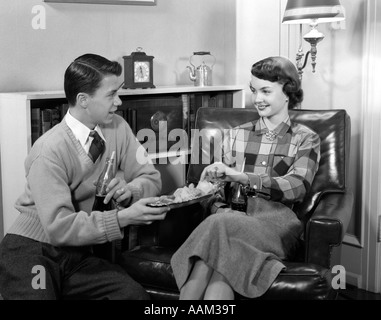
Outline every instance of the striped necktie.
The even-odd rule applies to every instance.
[[[93,162],[95,163],[98,157],[103,153],[104,149],[104,142],[103,140],[95,130],[92,130],[89,135],[89,136],[93,137],[93,140],[90,147],[89,151],[89,155]]]

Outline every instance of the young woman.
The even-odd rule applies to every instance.
[[[312,182],[318,167],[320,156],[320,140],[318,135],[306,126],[291,122],[288,110],[294,108],[300,104],[303,98],[303,92],[296,68],[288,59],[281,57],[270,57],[252,65],[250,88],[253,94],[253,103],[260,117],[258,120],[241,125],[234,131],[233,143],[223,144],[232,148],[225,148],[223,161],[206,166],[199,179],[221,179],[227,182],[240,183],[249,189],[255,190],[260,204],[257,210],[251,210],[250,205],[246,213],[235,211],[229,208],[217,210],[217,214],[211,215],[198,226],[174,255],[171,261],[172,268],[180,291],[180,299],[233,299],[236,293],[249,298],[258,297],[265,293],[284,266],[282,262],[293,250],[302,231],[302,225],[296,214],[291,209],[293,204],[302,201]]]

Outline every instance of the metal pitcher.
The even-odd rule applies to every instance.
[[[187,66],[188,69],[189,67],[190,73],[190,80],[194,82],[195,86],[211,86],[212,84],[212,69],[216,61],[216,59],[212,54],[211,56],[210,52],[200,51],[202,52],[194,52],[192,56],[190,57],[189,61],[192,66]],[[192,59],[196,56],[206,56],[204,55],[208,55],[212,57],[213,57],[213,62],[211,66],[210,67],[206,64],[204,60],[203,60],[201,65],[197,67],[192,63]]]

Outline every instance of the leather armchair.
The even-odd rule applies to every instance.
[[[350,119],[345,110],[291,110],[290,115],[292,120],[306,125],[318,133],[321,139],[321,158],[319,168],[310,191],[303,202],[294,207],[294,211],[301,217],[304,224],[304,231],[294,258],[289,261],[284,261],[286,267],[279,275],[266,293],[258,299],[335,299],[338,291],[332,288],[331,257],[332,248],[341,244],[351,216],[353,203],[353,195],[347,188],[347,178],[349,158],[350,130]],[[170,265],[171,256],[198,224],[209,214],[207,205],[195,204],[185,208],[170,211],[165,220],[148,226],[137,228],[133,242],[130,237],[129,243],[136,242],[134,247],[124,247],[119,263],[128,271],[131,276],[145,287],[153,299],[178,299],[179,294]],[[258,115],[254,109],[230,109],[200,108],[197,113],[196,128],[205,130],[213,151],[213,140],[218,129],[227,129],[248,121],[256,119]],[[188,168],[187,183],[197,183],[202,170],[208,164],[199,164],[194,157],[196,151],[192,149],[192,158]],[[207,145],[204,140],[201,149]],[[237,299],[244,298],[237,295]],[[200,153],[209,151],[202,150]]]

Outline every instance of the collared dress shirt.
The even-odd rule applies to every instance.
[[[289,117],[274,129],[275,133],[275,139],[271,140],[266,136],[267,128],[262,118],[253,122],[249,122],[232,129],[223,143],[224,163],[241,171],[241,165],[245,163],[244,172],[248,175],[250,187],[256,189],[257,193],[269,199],[286,203],[294,203],[302,201],[310,187],[317,171],[320,158],[320,136],[305,125],[292,122]]]
[[[65,116],[65,120],[68,126],[72,131],[74,135],[80,143],[84,149],[86,153],[88,153],[90,148],[91,143],[93,139],[89,134],[90,134],[91,130],[81,122],[72,116],[68,109],[68,111]],[[93,130],[97,131],[101,138],[105,141],[105,139],[101,130],[99,126],[97,125]]]

